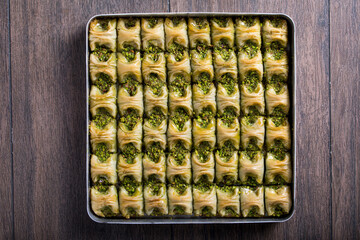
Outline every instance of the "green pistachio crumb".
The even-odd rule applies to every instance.
[[[152,17],[147,19],[149,24],[150,29],[151,28],[154,28],[158,23],[159,21],[158,20],[160,19]]]
[[[148,155],[150,160],[156,163],[158,163],[160,161],[160,157],[164,155],[164,150],[161,146],[159,142],[156,142],[152,143],[147,151],[147,155]]]
[[[254,58],[259,50],[260,49],[258,45],[254,42],[250,40],[247,40],[244,44],[242,48],[242,51],[246,53],[250,59]]]
[[[108,92],[113,84],[114,84],[111,79],[110,76],[104,73],[100,73],[97,80],[94,83],[94,84],[103,94]]]
[[[133,176],[125,176],[121,184],[130,196],[132,196],[136,193],[137,189],[140,185],[141,184],[137,182]]]
[[[233,154],[236,149],[233,144],[230,140],[229,140],[225,142],[221,148],[217,150],[217,152],[222,159],[226,162],[230,160],[230,159],[233,155]]]
[[[112,211],[112,207],[110,206],[105,206],[101,208],[101,212],[103,213],[105,217],[112,217],[117,215]]]
[[[230,73],[226,73],[221,76],[221,78],[217,81],[222,84],[226,91],[228,95],[230,95],[234,93],[235,89],[235,84],[237,83],[236,79],[233,78]]]
[[[165,84],[159,77],[156,73],[150,73],[149,78],[145,78],[145,84],[150,87],[152,91],[156,96],[160,96],[162,93],[162,88]]]
[[[210,74],[207,72],[202,72],[201,74],[200,72],[198,79],[197,78],[196,83],[201,90],[202,90],[205,95],[209,93],[210,89],[211,89],[212,79],[210,79]]]
[[[180,107],[178,107],[175,111],[174,115],[172,117],[171,115],[171,120],[172,120],[179,131],[183,131],[185,124],[190,118],[189,114],[184,108]]]
[[[100,143],[97,147],[94,154],[97,156],[100,162],[104,162],[110,157],[110,153],[108,148],[106,144],[104,143]]]
[[[133,164],[135,159],[140,152],[134,145],[133,143],[129,143],[125,145],[124,148],[121,153],[125,160],[128,164]]]
[[[184,145],[180,140],[179,142],[177,142],[173,148],[173,149],[170,150],[170,156],[172,156],[178,165],[182,166],[184,162],[187,154],[189,153],[189,150],[186,149]]]
[[[113,117],[104,109],[100,109],[97,114],[97,115],[94,116],[93,121],[95,123],[96,127],[100,129],[104,129],[107,125],[109,123],[113,120]]]
[[[198,156],[200,161],[201,162],[203,163],[208,161],[209,159],[210,154],[212,153],[213,149],[208,141],[205,141],[201,142],[195,151],[195,152]]]
[[[186,92],[187,87],[190,85],[190,81],[183,76],[184,75],[178,74],[172,82],[171,81],[170,87],[171,91],[177,93],[180,97],[184,97]]]
[[[237,117],[237,115],[235,107],[234,107],[228,106],[230,107],[226,107],[221,115],[219,115],[219,117],[225,126],[230,127],[234,122]]]
[[[128,130],[132,131],[137,124],[140,120],[140,116],[138,110],[136,110],[138,109],[128,108],[120,119],[120,122],[125,124],[125,126]]]
[[[229,18],[223,17],[216,17],[212,19],[215,23],[217,23],[220,27],[224,28],[228,26]]]
[[[173,42],[169,48],[168,51],[173,54],[175,55],[175,60],[178,62],[182,60],[185,56],[185,54],[186,48],[182,45],[179,44],[175,42]]]

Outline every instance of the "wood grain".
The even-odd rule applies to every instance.
[[[69,4],[65,1],[35,0],[25,1],[13,0],[10,7],[11,25],[11,61],[13,107],[14,176],[15,238],[23,239],[96,239],[105,236],[116,238],[124,236],[128,239],[138,239],[145,235],[155,237],[168,236],[170,227],[159,226],[152,228],[137,226],[118,227],[96,224],[86,214],[85,169],[86,165],[85,154],[86,105],[85,78],[85,26],[91,16],[101,13],[163,11],[168,11],[167,1],[154,1],[151,5],[144,1],[111,1],[107,2],[83,1],[73,1]]]
[[[184,239],[190,239],[194,236],[205,236],[217,239],[255,238],[256,239],[273,238],[296,239],[310,239],[320,236],[325,239],[331,239],[331,177],[329,165],[330,126],[329,97],[329,28],[328,1],[250,1],[237,1],[233,0],[223,1],[182,1],[170,0],[170,11],[181,12],[195,11],[236,12],[284,12],[294,19],[298,33],[297,40],[297,116],[298,126],[296,126],[298,139],[297,150],[297,203],[295,216],[289,222],[282,224],[252,225],[174,226],[174,235]]]
[[[0,1],[0,57],[3,61],[0,65],[0,73],[1,77],[0,84],[1,93],[0,98],[1,107],[0,122],[0,207],[0,239],[5,239],[13,237],[12,191],[13,182],[12,175],[11,141],[11,114],[10,91],[10,82],[9,43],[9,26],[8,1]]]
[[[333,180],[332,197],[333,201],[332,207],[333,215],[332,219],[333,233],[332,235],[333,239],[360,239],[360,166],[359,162],[360,158],[360,96],[360,86],[359,82],[360,70],[359,60],[360,58],[359,42],[360,34],[360,28],[358,24],[360,17],[359,13],[360,5],[359,1],[341,1],[331,0],[330,16],[331,30],[330,28],[331,84],[331,126],[332,172]]]

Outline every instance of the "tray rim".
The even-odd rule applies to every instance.
[[[281,223],[289,220],[295,215],[296,199],[296,145],[297,141],[296,134],[296,76],[296,29],[294,20],[289,15],[282,13],[272,13],[230,12],[158,12],[154,13],[124,13],[102,14],[93,15],[88,21],[86,25],[86,60],[85,58],[86,66],[86,191],[87,213],[91,220],[98,223],[115,224],[232,224],[255,223]],[[292,159],[292,181],[291,185],[292,199],[292,207],[288,216],[280,218],[273,218],[269,217],[259,218],[221,218],[217,217],[209,218],[203,218],[194,216],[157,218],[155,217],[126,219],[124,218],[102,218],[97,216],[92,212],[90,204],[90,190],[91,186],[90,171],[90,152],[88,124],[90,120],[89,115],[89,65],[88,61],[89,57],[89,45],[88,38],[90,22],[95,18],[100,17],[146,17],[153,16],[160,17],[177,16],[190,17],[203,16],[207,17],[214,16],[226,16],[233,17],[246,15],[259,16],[280,16],[286,19],[291,28],[288,34],[292,36],[290,52],[290,57],[292,60],[290,64],[292,68],[291,82],[291,94],[290,99],[291,103],[291,115],[292,145],[291,153]]]

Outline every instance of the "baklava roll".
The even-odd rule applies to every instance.
[[[185,18],[179,17],[173,17],[171,18],[167,18],[166,17],[164,26],[165,30],[166,50],[169,52],[173,52],[178,50],[178,48],[185,49],[187,49],[189,44],[188,40],[187,29],[187,24]]]
[[[131,109],[135,111],[139,114],[140,117],[142,117],[144,111],[143,100],[143,89],[142,85],[137,83],[136,81],[128,80],[124,85],[119,88],[118,95],[118,105],[120,113],[123,116],[127,114],[130,110],[128,109]]]
[[[117,191],[115,186],[111,185],[111,186],[98,185],[91,187],[90,193],[91,203],[91,207],[94,212],[97,216],[104,217],[113,217],[118,215],[119,213],[119,207],[118,196]]]
[[[273,149],[284,149],[289,150],[291,147],[291,140],[290,125],[287,118],[285,117],[272,117],[267,119],[266,133],[266,142],[267,148],[268,150]]]
[[[130,78],[137,82],[142,83],[141,65],[141,61],[140,52],[119,52],[121,53],[117,53],[117,71],[119,82],[120,84],[124,84],[127,80],[129,78]]]
[[[264,59],[265,75],[267,82],[276,81],[279,79],[279,81],[286,82],[288,78],[289,69],[288,62],[288,58],[286,53],[284,49],[277,49],[277,51],[274,47],[274,50],[265,52]]]
[[[292,167],[290,159],[290,154],[285,152],[281,153],[274,153],[268,152],[267,154],[266,161],[265,182],[267,184],[282,184],[291,183],[292,181]]]
[[[221,49],[225,48],[229,49],[230,48],[234,48],[234,41],[235,33],[234,24],[232,18],[228,17],[215,17],[211,19],[211,27],[212,33],[211,31],[212,43],[215,48],[221,48]]]
[[[201,111],[196,117],[193,121],[193,138],[195,150],[202,142],[208,142],[212,148],[214,148],[216,143],[215,130],[216,126],[215,123],[215,110],[214,108],[213,110],[211,106],[207,106],[203,108],[202,107]]]
[[[213,151],[214,148],[211,146],[209,142],[201,142],[192,155],[192,163],[193,177],[193,181],[195,184],[202,181],[208,182],[212,183],[214,181],[215,171],[214,166],[215,168],[215,163]]]
[[[123,181],[125,177],[130,177],[136,181],[137,182],[142,182],[142,153],[131,143],[127,143],[124,147],[119,155],[117,166],[117,170],[120,182],[121,181]]]
[[[211,45],[210,32],[210,26],[208,20],[204,17],[200,17],[196,18],[189,18],[188,21],[188,31],[190,43],[190,48],[193,49],[206,48],[210,46]]]
[[[195,216],[210,217],[216,216],[217,208],[217,204],[216,189],[215,185],[211,184],[207,185],[194,185],[193,188],[194,212]]]
[[[107,150],[106,145],[101,145],[103,146],[99,146],[97,150],[91,157],[90,163],[91,167],[91,178],[93,183],[96,184],[105,184],[103,185],[116,184],[117,182],[116,166],[117,158],[117,154],[110,154]]]
[[[227,185],[231,185],[235,184],[238,179],[238,153],[235,148],[230,141],[226,141],[222,147],[216,151],[215,155],[216,167],[216,182],[219,183]]]
[[[140,19],[136,18],[119,18],[117,22],[117,47],[118,51],[122,51],[127,48],[129,49],[130,48],[137,51],[140,51],[141,47],[140,32],[141,25],[140,27]]]
[[[276,116],[287,115],[289,112],[290,104],[289,91],[287,85],[283,83],[278,83],[276,84],[268,84],[265,92],[266,104],[267,111],[268,115]]]
[[[240,194],[241,212],[243,217],[262,217],[265,215],[264,198],[264,187],[262,186],[254,187],[242,186],[244,187],[240,187]]]
[[[96,18],[91,21],[89,29],[89,42],[90,50],[93,51],[100,48],[104,48],[108,49],[113,52],[116,52],[116,19],[102,19]]]
[[[247,150],[253,151],[256,150],[263,150],[265,131],[265,121],[264,117],[260,116],[247,116],[241,118],[241,141],[242,149]]]
[[[168,182],[175,184],[176,182],[180,182],[189,184],[191,181],[191,154],[189,150],[187,150],[181,142],[178,142],[171,150],[170,148],[170,153],[168,157],[167,158],[167,170],[166,168]]]
[[[222,52],[215,51],[213,55],[214,57],[215,76],[217,80],[224,84],[227,83],[228,79],[224,79],[224,81],[223,82],[219,81],[225,76],[222,75],[226,74],[230,77],[237,81],[238,72],[237,63],[237,59],[236,55],[233,50],[226,54]]]
[[[181,184],[177,185],[170,185],[168,188],[169,211],[169,215],[191,215],[193,212],[193,204],[192,189],[191,185]]]
[[[167,194],[166,185],[163,183],[157,183],[153,184],[149,184],[144,187],[144,195],[145,209],[145,213],[150,216],[158,216],[167,215],[168,213],[168,205]]]
[[[116,57],[115,53],[110,53],[108,50],[104,49],[100,49],[90,54],[89,63],[90,78],[93,84],[95,84],[100,81],[100,82],[104,82],[109,84],[114,83],[116,83],[117,78],[116,73]]]
[[[164,51],[165,49],[165,45],[164,24],[164,20],[161,18],[151,17],[149,18],[142,18],[141,23],[142,48],[146,51],[152,48],[156,48],[160,50],[160,51]]]
[[[193,97],[193,109],[194,111],[196,116],[198,116],[204,108],[209,107],[215,113],[217,112],[216,99],[216,89],[215,85],[211,82],[207,83],[203,82],[196,82],[198,83],[192,85]],[[208,80],[203,80],[206,81]]]
[[[142,123],[142,119],[140,115],[138,110],[133,108],[128,108],[122,115],[119,121],[118,132],[119,149],[123,150],[125,146],[129,143],[131,143],[140,151],[141,151],[142,143],[142,134],[143,130]]]
[[[115,152],[117,151],[116,140],[116,120],[109,115],[105,113],[98,113],[93,119],[90,124],[90,141],[92,148],[92,152],[95,152],[100,145],[101,143],[105,144],[109,152]]]
[[[192,131],[191,120],[189,112],[189,110],[182,107],[179,107],[175,109],[175,113],[170,116],[168,130],[167,132],[168,144],[170,150],[175,146],[178,141],[181,141],[184,146],[187,150],[190,150],[192,145]]]
[[[263,68],[263,60],[261,52],[260,47],[253,47],[249,53],[244,50],[241,50],[238,55],[238,63],[240,79],[243,82],[250,83],[254,81],[257,82],[261,82],[263,78],[264,69]]]
[[[237,18],[235,21],[236,43],[238,50],[243,49],[243,48],[246,44],[246,42],[250,41],[254,43],[255,45],[260,47],[261,45],[261,24],[259,18],[260,17],[250,16],[242,16],[244,17]]]
[[[239,165],[239,177],[242,184],[250,185],[251,186],[255,186],[263,183],[264,173],[264,158],[262,152],[258,151],[243,151],[245,152],[240,152]]]
[[[169,87],[169,103],[170,113],[173,115],[177,108],[182,107],[186,109],[189,113],[192,113],[192,94],[190,82],[190,78],[186,78],[181,74],[180,74],[175,77],[175,79],[170,80]]]
[[[143,159],[144,176],[144,180],[146,181],[153,182],[160,182],[165,183],[166,167],[166,157],[164,151],[164,149],[159,142],[154,142],[149,145],[146,145],[146,152]]]
[[[142,72],[144,80],[144,83],[149,86],[155,86],[156,82],[159,81],[166,83],[166,59],[164,53],[160,53],[154,54],[145,53],[142,62]],[[154,78],[159,78],[157,79]]]
[[[153,111],[151,110],[157,107],[162,109],[163,112],[167,117],[168,113],[168,91],[166,86],[164,82],[158,81],[156,83],[152,82],[152,84],[154,83],[154,85],[150,86],[145,85],[144,101],[145,103],[145,112],[147,113]]]
[[[110,114],[113,118],[115,118],[117,114],[116,99],[117,95],[116,86],[112,84],[110,85],[99,83],[100,84],[92,85],[91,87],[90,94],[89,99],[90,97],[90,110],[92,117],[94,117],[102,111],[104,110]]]
[[[265,47],[269,47],[273,42],[279,42],[279,43],[282,47],[286,48],[288,41],[288,29],[286,20],[278,17],[273,17],[271,18],[265,19],[262,29],[262,33]]]
[[[192,50],[190,51],[191,57],[191,62],[192,74],[193,82],[196,83],[200,83],[206,80],[210,82],[213,82],[214,76],[214,71],[212,61],[212,57],[211,50],[207,50],[203,53],[202,53],[197,50]],[[209,79],[200,79],[205,77]]]
[[[265,187],[265,205],[267,213],[270,216],[276,217],[280,217],[284,215],[289,214],[290,211],[292,206],[291,194],[291,190],[289,186],[267,186],[269,187]]]
[[[144,214],[143,197],[143,189],[141,184],[133,182],[127,182],[120,187],[119,196],[120,209],[122,216],[126,218],[143,216]]]
[[[235,186],[224,186],[222,187],[218,186],[216,190],[217,194],[217,208],[218,214],[222,217],[239,217],[240,215],[240,204],[239,191],[239,187]]]
[[[167,59],[167,64],[169,83],[171,83],[175,80],[178,75],[180,75],[187,81],[185,82],[190,82],[191,80],[191,73],[190,60],[189,55],[187,51],[184,51],[181,55],[181,60],[176,57],[180,56],[179,54],[177,55],[172,53],[168,54]]]
[[[247,84],[245,83],[241,85],[241,108],[242,112],[246,115],[264,115],[265,113],[264,87],[262,83],[260,82],[254,82]]]
[[[237,111],[234,107],[230,106],[231,107],[226,107],[223,111],[219,113],[217,121],[217,143],[220,148],[222,148],[225,142],[229,141],[236,150],[238,150],[240,145],[240,127],[238,119],[238,115]]]

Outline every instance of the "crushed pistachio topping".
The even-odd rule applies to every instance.
[[[176,61],[180,61],[185,57],[185,53],[186,49],[184,46],[179,44],[175,42],[173,42],[169,48],[168,51],[173,54],[175,55],[175,59]]]
[[[257,87],[260,82],[260,78],[258,72],[256,71],[248,71],[243,81],[242,82],[243,86],[244,84],[250,93],[251,93],[255,91]]]
[[[153,183],[155,184],[151,184],[149,185],[152,196],[153,195],[159,196],[159,195],[161,191],[162,187],[164,187],[164,184],[162,183]]]
[[[95,190],[96,190],[100,192],[105,194],[106,193],[107,193],[110,187],[106,185],[96,185],[94,186]]]
[[[286,80],[283,76],[279,75],[273,75],[269,81],[268,82],[268,89],[270,85],[273,88],[276,93],[276,94],[280,94],[281,91],[286,84]]]
[[[132,18],[129,18],[124,20],[125,24],[125,26],[127,29],[132,28],[136,26],[136,19]]]
[[[207,27],[208,26],[208,22],[207,22],[206,18],[200,17],[196,18],[194,18],[196,24],[198,29],[202,29]]]
[[[270,22],[273,26],[277,28],[282,27],[283,23],[284,25],[284,20],[282,18],[276,17],[274,17],[270,19]]]
[[[134,145],[133,143],[129,143],[125,145],[124,148],[121,153],[125,160],[128,164],[133,164],[135,159],[140,152]]]
[[[150,216],[162,216],[163,214],[161,210],[157,207],[154,207],[152,212],[151,212]]]
[[[252,125],[257,121],[258,117],[259,116],[254,115],[251,115],[243,117],[245,121],[246,124],[248,125]]]
[[[277,116],[275,117],[271,117],[271,119],[275,126],[278,127],[282,125],[286,125],[286,117],[284,116]]]
[[[257,143],[258,141],[258,139],[253,137],[253,139],[252,137],[248,143],[248,145],[245,150],[248,151],[259,151],[260,149]]]
[[[94,52],[93,53],[94,55],[98,57],[99,61],[104,62],[108,61],[111,55],[111,53],[108,49],[104,48],[96,48]]]
[[[208,126],[210,122],[214,119],[215,115],[210,106],[206,106],[208,107],[203,108],[201,112],[198,115],[196,119],[197,122],[199,123],[200,127],[205,128]]]
[[[155,142],[150,145],[150,146],[147,150],[147,154],[150,160],[156,163],[158,163],[160,160],[161,156],[165,155],[164,154],[164,150],[161,146],[159,142]]]
[[[100,162],[105,162],[110,156],[110,152],[106,144],[104,143],[100,143],[97,147],[94,154],[97,156]]]
[[[219,181],[219,184],[226,185],[230,186],[236,184],[237,181],[236,180],[234,176],[228,175],[224,175],[222,179],[220,183]]]
[[[282,176],[278,175],[276,175],[274,179],[271,183],[272,184],[282,185],[287,183]]]
[[[137,89],[140,84],[133,75],[128,75],[119,83],[121,83],[123,88],[127,91],[130,96],[132,96],[136,95],[137,91]]]
[[[148,115],[148,120],[150,124],[154,127],[158,127],[165,119],[165,115],[162,110],[161,107],[157,106],[151,110],[149,117]]]
[[[94,83],[94,84],[103,94],[108,92],[109,91],[111,86],[114,84],[111,79],[110,76],[104,73],[100,73],[97,80]]]
[[[247,216],[248,217],[259,217],[260,215],[258,214],[259,210],[260,209],[256,206],[253,206],[249,212]]]
[[[179,131],[183,131],[185,124],[190,118],[189,113],[182,107],[178,107],[175,111],[174,115],[172,117],[171,115],[171,120],[172,120]]]
[[[111,184],[110,183],[107,175],[101,175],[98,177],[98,181],[97,179],[96,184],[107,185]]]
[[[255,17],[251,16],[243,16],[239,18],[241,19],[240,20],[245,23],[246,26],[249,27],[253,27],[251,26],[255,25]]]
[[[120,122],[125,124],[125,126],[128,130],[132,131],[137,124],[140,120],[139,110],[132,108],[128,108],[120,119]]]
[[[226,217],[227,216],[235,217],[238,216],[238,215],[234,209],[232,209],[234,208],[230,206],[226,206],[224,210],[225,210]]]
[[[180,17],[175,17],[171,18],[171,20],[174,27],[175,25],[175,27],[179,25],[184,19]]]
[[[104,129],[108,123],[110,123],[113,118],[105,109],[101,108],[95,116],[94,115],[93,122],[95,123],[96,127],[100,129]]]
[[[100,211],[104,214],[105,217],[112,217],[117,215],[112,211],[112,207],[110,206],[105,206],[103,207],[102,207]]]
[[[198,53],[199,54],[201,59],[204,59],[207,55],[209,47],[206,44],[199,41],[197,41],[196,44],[195,49]]]
[[[220,54],[222,58],[226,61],[229,60],[230,57],[233,50],[229,45],[227,41],[225,39],[221,39],[218,45],[216,45],[214,50],[216,54],[217,53]]]
[[[243,183],[248,185],[251,186],[257,186],[259,184],[256,179],[256,178],[252,176],[248,176],[245,182]]]
[[[99,20],[98,21],[97,26],[98,26],[104,31],[108,30],[109,28],[109,21],[105,19],[101,19]]]
[[[249,111],[248,115],[254,115],[258,116],[261,115],[261,114],[258,109],[256,105],[251,106],[249,107]]]
[[[150,43],[147,49],[145,50],[146,54],[148,54],[149,55],[151,60],[155,62],[157,62],[159,60],[160,54],[163,50],[161,48]]]
[[[229,161],[233,154],[236,149],[233,144],[230,140],[229,140],[225,142],[221,148],[217,150],[217,152],[220,157],[221,158],[225,160],[225,162]]]
[[[224,28],[228,26],[229,19],[225,17],[216,17],[212,19],[214,20],[213,21],[219,25],[220,27]]]
[[[230,127],[234,122],[237,117],[237,115],[235,107],[229,106],[225,108],[222,114],[218,116],[221,120],[225,126]]]
[[[121,48],[120,52],[124,55],[124,56],[128,62],[130,62],[134,60],[136,56],[136,50],[134,46],[130,45],[124,45],[122,50]]]
[[[153,93],[157,96],[161,95],[162,93],[162,88],[165,84],[156,73],[150,73],[148,78],[145,78],[145,84],[150,87]]]
[[[208,161],[209,157],[213,150],[213,149],[209,142],[208,141],[205,141],[201,142],[195,151],[195,152],[198,156],[200,161],[201,162],[203,163]]]
[[[286,52],[285,51],[285,50],[278,41],[277,41],[270,43],[270,51],[272,52],[274,60],[278,60],[282,59]]]
[[[258,151],[252,151],[248,150],[244,152],[247,157],[252,161],[256,160],[255,159],[255,155],[256,157],[258,153]]]
[[[121,183],[121,187],[122,185],[127,192],[128,192],[129,196],[133,196],[136,192],[138,187],[139,187],[141,183],[138,183],[133,176],[125,176],[122,182]]]
[[[153,28],[158,24],[159,20],[160,19],[152,17],[147,19],[148,21],[149,27],[152,28]]]
[[[272,151],[270,151],[274,157],[275,159],[276,157],[276,159],[281,161],[285,159],[286,153],[286,152],[283,147],[276,147],[272,149],[270,150]]]
[[[283,109],[283,105],[280,105],[276,106],[273,110],[271,114],[273,116],[280,116],[278,117],[282,116],[286,115],[286,114]]]
[[[203,92],[205,94],[209,93],[210,89],[211,89],[212,79],[210,79],[210,74],[207,72],[202,72],[201,74],[200,72],[198,79],[197,78],[196,83],[198,86]]]
[[[180,175],[176,175],[174,178],[174,183],[172,185],[177,193],[180,195],[183,195],[187,189],[188,187],[188,186],[185,181]]]
[[[175,145],[170,151],[170,157],[171,155],[179,166],[183,165],[186,158],[186,156],[189,152],[190,151],[186,149],[184,145],[181,141],[178,141]]]
[[[201,214],[199,215],[206,217],[211,217],[215,215],[212,213],[212,207],[208,206],[203,207],[201,210]]]
[[[222,84],[226,91],[228,95],[230,95],[234,93],[235,89],[236,79],[233,78],[230,73],[226,73],[222,75],[218,81],[218,82]]]
[[[209,191],[213,186],[212,182],[211,184],[210,182],[207,175],[202,175],[199,180],[195,185],[194,183],[194,187],[204,193],[205,192]]]
[[[175,206],[173,211],[175,215],[181,215],[185,214],[185,208],[182,206],[176,205],[178,206]]]
[[[191,84],[190,83],[189,79],[185,78],[182,74],[178,74],[172,82],[171,81],[170,87],[171,91],[177,93],[180,97],[184,97],[185,96],[187,87]]]
[[[279,217],[280,217],[287,214],[284,210],[280,205],[277,205],[275,208],[275,210],[272,216]]]
[[[138,214],[136,210],[132,207],[128,207],[127,210],[128,214],[132,217],[134,217],[138,216]],[[128,216],[125,217],[128,218]]]
[[[235,193],[236,187],[237,186],[231,186],[227,185],[221,186],[217,185],[217,189],[218,188],[222,191],[226,193],[233,194]]]
[[[251,59],[256,56],[256,55],[260,48],[259,47],[256,43],[250,40],[247,40],[244,44],[242,48],[242,51],[246,53],[250,59]]]

